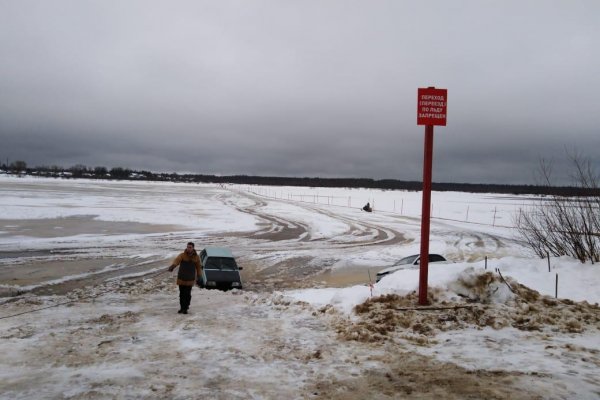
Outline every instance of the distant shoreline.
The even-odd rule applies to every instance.
[[[1,170],[0,176],[24,176],[66,179],[81,179],[164,182],[236,184],[272,186],[336,187],[341,188],[360,188],[390,190],[422,191],[422,181],[406,181],[390,179],[348,178],[290,177],[237,175],[222,176],[201,174],[161,173],[115,168],[97,173],[92,169],[88,170],[53,169],[39,168],[29,168],[25,171],[15,172]],[[471,183],[454,183],[432,182],[432,190],[441,192],[448,191],[474,193],[488,193],[521,195],[525,194],[536,195],[580,196],[600,196],[600,190],[587,190],[582,188],[567,186],[554,186]]]

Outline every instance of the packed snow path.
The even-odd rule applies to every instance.
[[[214,398],[219,399],[310,399],[314,398],[347,399],[441,398],[452,399],[472,398],[515,399],[547,398],[551,394],[564,399],[570,392],[549,377],[515,372],[468,370],[409,351],[408,346],[391,343],[384,345],[341,340],[333,327],[347,322],[331,308],[319,309],[276,295],[194,290],[190,315],[177,314],[177,291],[171,277],[156,281],[150,280],[112,284],[115,293],[72,305],[41,311],[33,318],[17,318],[0,321],[0,397],[10,399]],[[39,305],[42,300],[30,297],[4,305],[8,311]],[[72,292],[71,297],[89,295],[89,290]]]

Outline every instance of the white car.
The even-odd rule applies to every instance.
[[[380,271],[376,275],[376,282],[378,282],[385,276],[392,273],[402,269],[407,269],[409,265],[418,266],[420,261],[420,256],[421,255],[417,254],[406,257],[402,259],[397,263],[393,266]],[[448,263],[448,261],[442,256],[438,254],[429,254],[429,263],[437,262],[438,263]]]

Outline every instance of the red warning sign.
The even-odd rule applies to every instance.
[[[431,125],[446,126],[447,106],[447,89],[427,88],[418,88],[417,122],[417,125]]]

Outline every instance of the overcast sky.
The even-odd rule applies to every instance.
[[[437,182],[531,183],[540,158],[553,159],[558,176],[562,171],[566,148],[578,149],[600,166],[600,1],[506,1],[295,0],[133,1],[0,0],[0,160],[24,160],[30,165],[84,165],[217,174],[383,178],[422,180],[423,127],[416,125],[417,88],[431,86],[448,89],[448,126],[435,128],[433,180]]]

